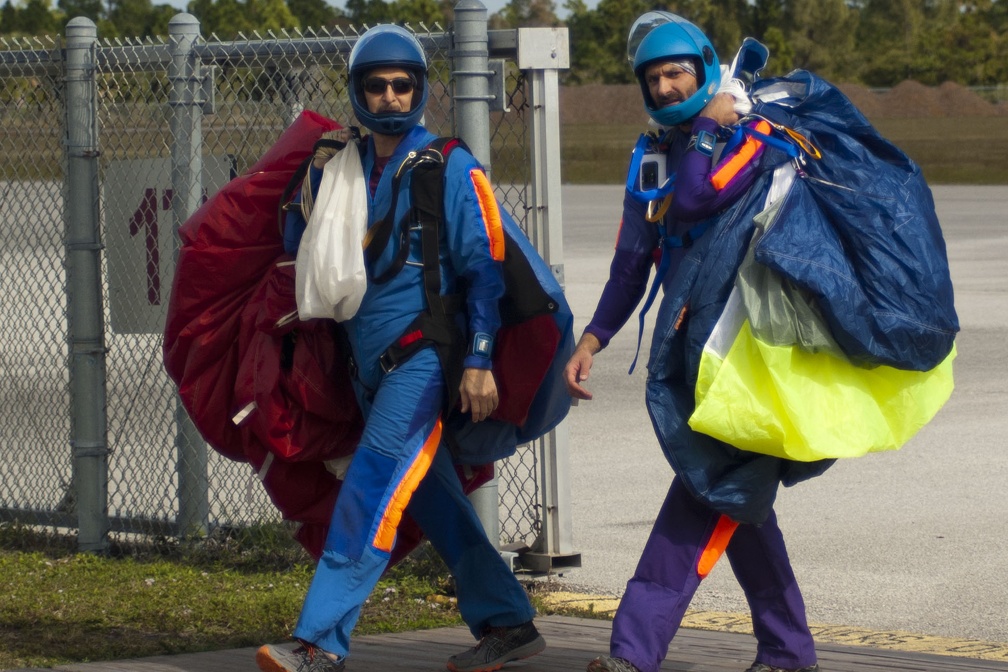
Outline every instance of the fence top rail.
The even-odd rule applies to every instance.
[[[105,45],[98,48],[95,55],[96,63],[99,69],[108,69],[113,66],[130,65],[130,69],[142,71],[150,69],[163,70],[171,60],[171,45],[167,43],[151,43],[145,44]]]
[[[357,39],[356,35],[320,35],[285,35],[263,38],[257,35],[250,39],[219,41],[213,37],[193,45],[193,51],[202,63],[207,65],[252,59],[287,57],[307,57],[339,54],[348,55]],[[169,41],[144,43],[104,44],[98,39],[95,51],[95,62],[99,69],[129,63],[134,69],[163,68],[172,59],[172,46]],[[62,45],[54,43],[51,49],[13,49],[0,51],[0,74],[13,76],[42,75],[52,76],[61,72],[64,57]],[[517,50],[517,31],[512,29],[488,31],[488,54],[494,58],[514,58]],[[452,47],[451,32],[438,28],[442,32],[418,33],[417,37],[427,53],[448,53]]]
[[[4,76],[51,75],[62,71],[63,53],[62,49],[54,44],[52,48],[46,49],[0,50],[0,75]]]
[[[488,30],[488,50],[490,58],[498,58],[513,59],[516,57],[518,48],[518,31],[515,29],[497,29],[493,30]]]
[[[268,39],[257,39],[201,42],[193,46],[193,50],[204,63],[218,63],[231,60],[245,60],[274,57],[298,57],[339,54],[348,55],[359,38],[355,36],[275,37]],[[434,33],[427,35],[418,33],[417,37],[424,49],[430,53],[435,51],[444,52],[450,48],[451,40],[449,33]]]
[[[225,62],[250,61],[258,59],[304,57],[338,54],[349,54],[358,36],[342,36],[295,36],[242,39],[226,41],[218,41],[213,38],[192,45],[192,53],[204,64],[220,64]],[[99,64],[112,64],[127,61],[132,64],[164,67],[172,58],[172,44],[165,43],[125,46],[105,46],[98,49],[97,58]],[[445,49],[450,42],[449,37],[445,33],[428,36],[418,36],[425,49]]]

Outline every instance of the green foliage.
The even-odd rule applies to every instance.
[[[552,27],[561,25],[562,23],[556,14],[556,6],[553,0],[510,0],[503,10],[490,17],[490,29],[529,27]]]
[[[854,38],[858,17],[850,8],[845,0],[792,0],[785,9],[783,23],[788,35],[781,40],[791,55],[791,64],[782,73],[795,68],[810,70],[829,80],[840,81],[851,81],[856,75],[855,65],[850,58],[856,48]]]
[[[151,0],[110,0],[107,18],[116,28],[117,36],[124,37],[150,37],[149,27],[149,21],[153,16]]]
[[[432,27],[436,25],[447,26],[453,14],[454,1],[450,0],[393,0],[389,2],[382,0],[347,0],[345,4],[346,19],[350,24],[358,26],[372,26],[379,23],[396,23]]]
[[[79,16],[83,16],[95,21],[102,17],[104,9],[104,3],[100,0],[58,0],[58,6],[68,20]]]
[[[240,34],[248,36],[257,33],[277,32],[300,27],[298,21],[284,0],[191,0],[188,10],[201,21],[201,29],[204,35],[212,34],[221,39],[232,39]]]
[[[583,0],[567,0],[564,6],[569,12],[568,25],[572,67],[566,78],[569,83],[601,82],[606,83],[628,83],[633,81],[633,74],[627,62],[626,39],[630,28],[636,18],[645,12],[654,9],[666,9],[661,2],[654,6],[647,0],[600,0],[595,10],[589,10]]]
[[[944,81],[967,81],[977,84],[994,84],[1000,82],[1008,73],[1004,57],[1008,42],[1000,37],[989,19],[990,12],[971,11],[962,15],[945,13],[941,20],[927,22],[921,32],[919,39],[918,57],[923,64],[917,79],[926,84],[938,84]]]
[[[0,10],[0,33],[7,34],[16,34],[20,32],[20,16],[18,11],[13,5],[11,0],[6,0]]]
[[[743,37],[750,36],[765,42],[772,52],[766,75],[783,74],[795,68],[806,68],[832,81],[890,87],[908,78],[930,85],[952,80],[965,85],[988,85],[1008,81],[1008,0],[975,0],[967,4],[952,0],[621,0],[601,0],[591,10],[584,0],[563,0],[565,22],[556,15],[557,0],[510,0],[502,10],[490,17],[490,28],[567,25],[572,67],[562,75],[566,83],[629,83],[634,77],[626,61],[626,36],[634,20],[645,12],[658,9],[678,13],[706,30],[723,63],[730,61]],[[342,11],[325,0],[190,0],[188,10],[200,19],[203,34],[225,39],[271,31],[349,26],[364,27],[386,22],[448,27],[452,22],[455,0],[347,0]],[[142,38],[166,35],[168,22],[176,10],[167,4],[153,5],[151,0],[57,0],[58,7],[51,7],[51,0],[5,0],[0,10],[0,35],[50,35],[60,32],[68,19],[83,15],[97,22],[100,37]]]
[[[313,28],[329,28],[335,25],[342,15],[341,11],[335,8],[323,0],[287,0],[288,7],[302,30]]]
[[[707,32],[723,62],[729,62],[743,36],[753,36],[771,47],[771,61],[766,74],[783,74],[794,68],[807,68],[832,81],[864,83],[873,86],[892,86],[908,78],[932,85],[951,80],[967,85],[1002,83],[1008,76],[1008,3],[1004,0],[983,0],[966,5],[952,0],[864,0],[856,3],[845,0],[692,0],[650,3],[636,1],[601,0],[595,10],[588,9],[583,0],[566,0],[567,25],[570,30],[572,67],[565,80],[569,83],[625,83],[633,80],[625,58],[625,38],[634,19],[650,9],[667,9],[688,18]]]
[[[258,18],[257,23],[257,31],[265,33],[278,33],[285,30],[298,28],[298,22],[284,0],[249,0],[249,4]]]
[[[27,0],[23,9],[19,11],[19,15],[15,22],[21,32],[31,35],[43,35],[57,33],[58,16],[52,11],[48,0]]]
[[[767,46],[770,52],[770,59],[761,76],[782,75],[794,69],[795,55],[793,48],[786,38],[782,29],[774,25],[764,33],[761,41]]]

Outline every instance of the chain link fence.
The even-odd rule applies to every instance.
[[[85,68],[74,71],[66,43],[54,39],[2,41],[0,60],[0,228],[0,316],[0,523],[28,526],[54,536],[79,533],[83,540],[88,515],[100,527],[98,548],[108,540],[177,538],[196,521],[205,533],[277,523],[280,518],[250,468],[209,451],[187,423],[162,364],[162,328],[171,285],[178,197],[173,180],[185,142],[196,145],[192,162],[202,165],[201,200],[254,163],[303,109],[314,110],[347,124],[353,117],[347,94],[347,58],[358,33],[267,34],[229,41],[195,35],[190,51],[181,50],[178,38],[152,41],[94,41],[84,54]],[[530,156],[526,80],[512,58],[499,61],[505,102],[490,114],[491,171],[501,201],[524,229],[527,224]],[[542,530],[541,450],[522,445],[514,457],[499,465],[501,541],[534,545]],[[429,55],[431,89],[424,124],[438,135],[458,135],[452,31],[411,25]],[[96,331],[90,339],[73,332],[74,318],[88,308],[84,254],[91,254],[97,266]],[[198,77],[180,84],[198,92],[193,127],[180,126],[178,66],[181,57]],[[98,202],[78,190],[81,161],[97,166]],[[90,98],[92,119],[70,118],[73,96]],[[81,492],[105,502],[103,511],[81,512]],[[102,391],[93,399],[80,379],[97,378]],[[92,422],[98,430],[92,441],[81,439],[86,433]]]
[[[51,38],[0,42],[7,65],[0,81],[0,166],[0,299],[0,495],[0,507],[20,509],[30,516],[45,512],[51,522],[73,522],[67,515],[72,508],[72,464],[68,442],[71,421],[67,412],[67,389],[64,248],[62,213],[62,116],[64,87],[61,50]]]

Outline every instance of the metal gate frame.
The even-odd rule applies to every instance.
[[[0,501],[0,520],[44,527],[77,528],[79,550],[100,551],[108,547],[109,531],[179,537],[207,532],[211,525],[207,447],[180,405],[175,406],[178,511],[174,520],[163,512],[133,516],[109,515],[109,466],[106,317],[103,264],[106,243],[101,234],[102,197],[100,132],[97,77],[105,64],[124,61],[168,74],[171,139],[171,215],[175,230],[200,206],[203,180],[202,124],[205,111],[213,108],[213,69],[234,59],[282,57],[286,54],[349,53],[356,38],[345,36],[273,39],[207,43],[202,40],[198,19],[182,12],[171,19],[169,42],[131,46],[127,54],[119,46],[99,44],[96,25],[84,17],[68,22],[62,59],[50,52],[0,51],[0,75],[60,70],[63,76],[64,158],[63,213],[65,236],[68,398],[71,459],[72,505],[18,506],[16,501]],[[461,0],[456,6],[453,30],[426,35],[423,46],[452,53],[454,133],[463,139],[492,176],[491,113],[506,109],[507,62],[515,62],[526,87],[531,178],[524,188],[525,227],[529,238],[563,284],[562,221],[561,217],[558,72],[570,66],[566,27],[487,31],[487,9],[477,0]],[[571,531],[568,437],[566,422],[530,446],[537,466],[537,518],[532,523],[533,540],[513,539],[504,552],[520,551],[519,569],[538,573],[580,564],[580,555],[573,550]],[[491,538],[500,539],[500,482],[496,478],[472,497]]]

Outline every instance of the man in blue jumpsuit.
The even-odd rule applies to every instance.
[[[376,282],[397,258],[401,241],[394,235],[369,267],[369,283],[356,315],[344,323],[357,371],[354,386],[366,423],[336,502],[325,546],[293,636],[301,645],[293,651],[270,645],[259,648],[256,661],[265,672],[336,672],[343,669],[360,609],[387,565],[401,515],[408,511],[454,574],[460,613],[479,642],[474,648],[450,658],[446,667],[454,672],[481,672],[540,652],[546,645],[532,622],[534,611],[524,590],[486,535],[457,478],[450,453],[441,439],[446,381],[436,348],[424,347],[393,368],[381,364],[382,357],[426,308],[420,231],[410,230],[408,255],[400,270]],[[467,347],[458,394],[461,410],[478,423],[486,419],[499,403],[491,365],[494,340],[500,321],[497,304],[505,289],[501,266],[504,250],[501,214],[484,171],[466,150],[451,151],[445,169],[444,215],[438,248],[442,294],[452,294],[465,282]],[[364,32],[351,52],[349,64],[351,102],[358,120],[373,133],[364,139],[363,167],[368,186],[368,229],[384,218],[393,205],[396,224],[412,210],[409,180],[403,178],[398,194],[393,194],[394,175],[410,154],[423,149],[436,138],[419,124],[428,95],[426,56],[414,35],[396,25],[381,25]],[[289,211],[284,245],[294,253],[306,224],[298,208]],[[309,174],[312,191],[317,190],[325,157],[317,158]]]
[[[691,332],[691,307],[688,300],[671,308],[674,319],[667,332],[655,333],[655,341],[670,344],[663,349],[653,349],[649,370],[648,406],[660,437],[675,435],[675,440],[662,443],[676,474],[614,619],[609,654],[589,662],[587,672],[658,672],[695,591],[724,551],[749,603],[757,642],[756,660],[747,672],[818,672],[814,642],[806,621],[805,608],[776,519],[768,503],[760,521],[738,521],[711,505],[708,491],[695,483],[723,481],[734,492],[733,474],[745,471],[747,462],[777,460],[743,453],[729,446],[701,445],[699,459],[687,454],[700,444],[685,422],[659,427],[672,413],[656,412],[653,391],[655,372],[655,352],[666,352],[676,392],[691,402],[697,372],[689,370],[689,348],[706,338]],[[766,148],[755,137],[724,151],[715,162],[715,152],[725,147],[719,128],[739,122],[732,95],[718,92],[722,74],[712,44],[697,27],[675,15],[667,15],[641,41],[632,59],[647,111],[661,129],[658,143],[667,156],[666,175],[674,175],[674,192],[655,194],[659,207],[644,205],[628,187],[610,275],[596,310],[565,370],[569,393],[579,399],[593,398],[584,386],[595,356],[625,323],[645,292],[656,249],[662,243],[665,301],[689,295],[687,284],[697,280],[676,272],[689,255],[728,253],[717,248],[690,244],[718,225],[713,219],[740,199],[752,186]],[[781,459],[764,489],[773,492],[789,466]]]

